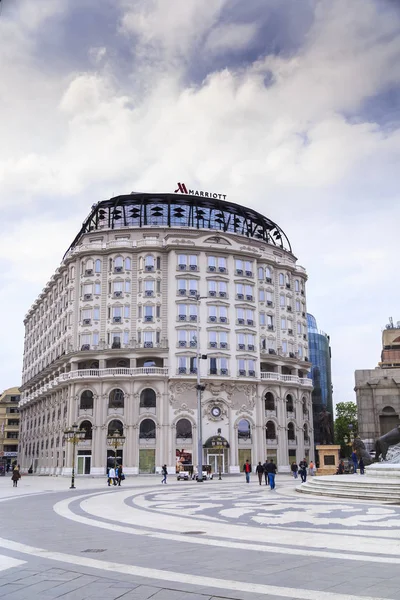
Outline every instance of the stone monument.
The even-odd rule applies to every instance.
[[[317,469],[317,476],[327,475],[331,475],[336,474],[339,463],[339,459],[340,445],[329,444],[327,445],[317,445],[316,450],[318,451],[319,461],[319,465]]]

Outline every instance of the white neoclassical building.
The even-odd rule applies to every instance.
[[[65,442],[64,430],[76,422],[87,434],[77,447],[78,474],[103,475],[114,449],[107,447],[107,435],[117,430],[126,437],[125,445],[116,452],[127,474],[155,472],[166,462],[171,473],[179,462],[197,464],[197,423],[196,382],[198,368],[205,389],[202,395],[203,462],[216,470],[220,459],[223,472],[238,473],[247,458],[254,464],[272,456],[282,472],[288,470],[291,461],[313,456],[312,412],[308,354],[305,285],[307,277],[304,268],[297,265],[286,235],[275,223],[251,209],[196,193],[190,194],[129,194],[95,204],[63,260],[25,317],[25,340],[21,403],[21,439],[19,459],[22,468],[44,473],[67,474],[71,473],[72,445]],[[209,440],[220,430],[228,445],[218,453]]]

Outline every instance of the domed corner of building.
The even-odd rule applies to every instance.
[[[126,475],[157,472],[166,464],[169,472],[197,465],[198,400],[197,391],[201,381],[202,462],[214,472],[238,473],[247,458],[254,464],[272,457],[281,472],[290,471],[290,463],[305,456],[314,459],[310,369],[306,312],[306,270],[298,265],[286,235],[277,224],[252,209],[216,198],[211,193],[188,190],[187,194],[160,194],[138,193],[119,196],[93,205],[90,213],[62,261],[25,317],[25,343],[20,407],[21,423],[20,461],[23,469],[32,468],[34,472],[71,475],[76,448],[76,474],[104,475],[111,462],[123,464]],[[64,432],[74,424],[83,432],[76,444],[68,444]],[[218,435],[227,442],[219,449],[206,441]]]

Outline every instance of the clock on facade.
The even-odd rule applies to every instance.
[[[221,414],[221,409],[219,407],[215,406],[211,409],[211,413],[213,417],[219,417]]]

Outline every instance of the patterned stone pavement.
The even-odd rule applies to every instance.
[[[277,476],[277,491],[271,491],[254,480],[247,486],[241,477],[204,482],[178,482],[170,477],[168,486],[161,486],[158,478],[133,478],[120,488],[108,488],[101,480],[77,479],[77,490],[68,490],[69,482],[64,479],[24,477],[19,488],[13,491],[7,478],[0,480],[1,527],[0,532],[0,598],[13,600],[105,598],[109,599],[204,600],[223,598],[247,598],[325,600],[400,599],[400,545],[399,541],[400,507],[388,504],[314,498],[296,494],[294,481],[287,476]]]

